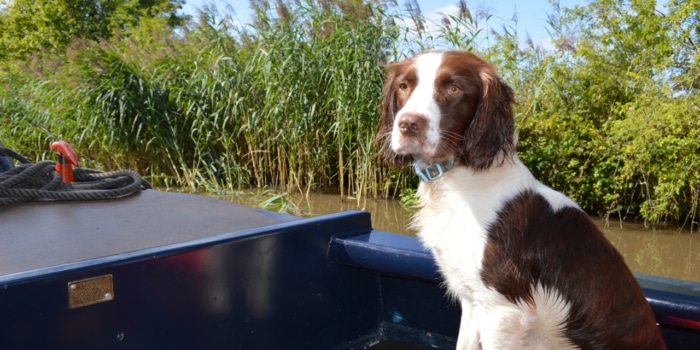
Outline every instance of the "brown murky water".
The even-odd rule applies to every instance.
[[[649,274],[700,282],[700,234],[681,231],[674,226],[660,229],[649,229],[638,223],[611,221],[607,224],[599,218],[593,218],[610,240],[624,256],[627,263],[634,272]],[[307,195],[294,194],[287,196],[287,200],[295,204],[300,215],[307,216],[314,216],[341,211],[358,209],[370,212],[372,216],[372,222],[375,229],[411,235],[416,234],[407,228],[411,215],[411,211],[403,207],[398,200],[391,200],[364,198],[359,201],[351,198],[343,198],[334,194],[311,193]],[[250,199],[255,194],[251,191],[243,191],[237,195],[219,197],[255,208],[261,199]]]

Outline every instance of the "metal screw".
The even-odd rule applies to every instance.
[[[106,293],[105,295],[105,299],[112,299],[112,294],[110,293]]]
[[[71,290],[74,290],[78,287],[74,284],[71,284],[70,287]]]
[[[123,341],[125,337],[125,333],[123,332],[118,332],[116,336],[116,340],[119,341]]]

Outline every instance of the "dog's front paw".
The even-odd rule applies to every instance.
[[[462,338],[458,338],[456,349],[457,350],[481,350],[482,348],[480,343],[477,339],[471,338],[473,339],[467,339],[463,340]]]
[[[477,330],[462,326],[460,329],[458,337],[457,342],[456,350],[481,350],[480,338]]]

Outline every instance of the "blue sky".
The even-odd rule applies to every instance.
[[[513,14],[517,12],[518,22],[517,29],[521,38],[525,38],[527,32],[535,42],[544,43],[548,42],[549,37],[546,24],[547,14],[552,12],[552,7],[548,0],[498,0],[466,0],[467,5],[472,12],[487,10],[496,18],[507,21],[513,18]],[[232,8],[235,12],[237,19],[242,22],[248,22],[252,16],[248,0],[188,0],[183,8],[184,12],[196,17],[197,9],[201,9],[204,4],[214,4],[220,13],[228,13],[227,8]],[[444,13],[455,13],[459,0],[418,0],[421,11],[426,17],[439,20]],[[585,0],[560,0],[561,7],[573,7],[579,4],[585,4]],[[398,4],[404,4],[406,0],[398,0]],[[498,21],[492,21],[496,23],[503,23]]]

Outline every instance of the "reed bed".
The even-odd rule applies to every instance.
[[[99,167],[131,167],[143,172],[157,185],[194,190],[225,191],[244,186],[268,186],[300,191],[333,190],[346,194],[386,195],[410,181],[403,172],[385,168],[378,159],[374,139],[383,75],[383,65],[400,55],[400,35],[406,35],[406,30],[387,22],[401,10],[397,4],[361,7],[354,12],[333,7],[319,8],[310,1],[286,9],[283,17],[271,15],[274,9],[259,4],[255,27],[232,27],[231,17],[221,16],[214,10],[203,13],[199,24],[193,25],[180,37],[155,38],[146,49],[136,41],[127,39],[116,43],[98,43],[76,40],[59,59],[39,54],[19,69],[3,71],[7,88],[0,96],[4,142],[20,150],[38,152],[37,158],[47,157],[46,146],[56,139],[64,139],[72,143],[84,161]]]

